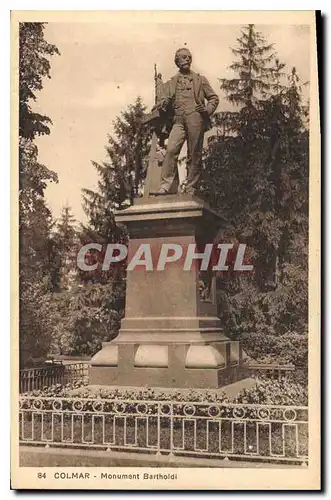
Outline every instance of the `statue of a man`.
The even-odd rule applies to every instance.
[[[173,123],[168,140],[166,154],[162,166],[160,189],[154,195],[164,195],[171,194],[177,191],[179,182],[177,163],[179,155],[185,140],[187,140],[187,177],[185,183],[185,193],[194,194],[201,175],[201,157],[203,144],[204,132],[211,128],[210,117],[218,107],[219,99],[205,77],[190,70],[192,57],[189,50],[185,48],[176,50],[175,63],[179,69],[178,73],[163,85],[163,94],[158,102],[161,110],[173,113]]]

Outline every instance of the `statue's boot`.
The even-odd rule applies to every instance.
[[[150,195],[154,196],[158,196],[169,195],[170,193],[166,190],[164,188],[160,188],[158,191],[154,192],[150,192]]]

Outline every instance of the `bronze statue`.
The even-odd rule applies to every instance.
[[[205,77],[194,72],[190,69],[192,60],[191,52],[185,48],[180,48],[175,55],[175,63],[179,69],[178,73],[167,82],[163,84],[161,77],[156,85],[156,105],[153,111],[159,114],[163,129],[158,131],[158,135],[163,132],[162,143],[167,134],[167,130],[169,134],[166,152],[162,165],[160,186],[156,192],[149,194],[164,195],[177,193],[179,182],[177,163],[180,152],[186,139],[187,142],[187,177],[185,183],[184,192],[188,194],[194,194],[201,175],[201,157],[204,134],[211,126],[210,117],[216,109],[219,102],[218,97]]]

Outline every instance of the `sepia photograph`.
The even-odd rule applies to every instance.
[[[12,243],[15,249],[12,267],[12,485],[13,489],[215,489],[318,489],[320,480],[320,404],[319,221],[320,147],[316,15],[314,11],[246,11],[27,12],[11,11],[12,178]]]

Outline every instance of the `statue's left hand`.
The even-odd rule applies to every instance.
[[[206,108],[203,104],[199,103],[196,106],[196,111],[200,112],[199,113],[203,114],[207,113],[207,109]]]

